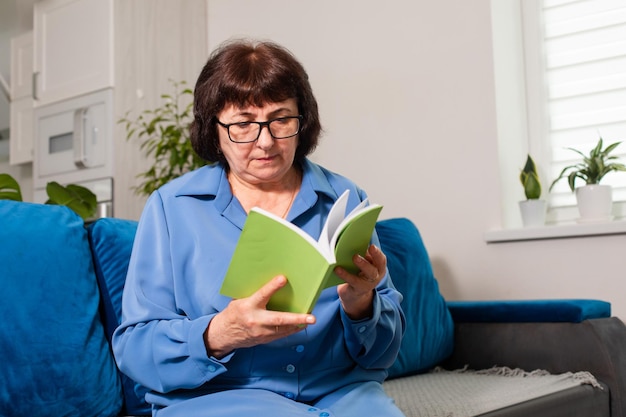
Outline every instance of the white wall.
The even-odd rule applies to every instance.
[[[438,0],[398,0],[382,3],[377,2],[320,0],[313,2],[270,0],[259,2],[240,0],[208,0],[208,41],[211,49],[229,37],[249,36],[272,39],[290,48],[307,68],[320,105],[325,136],[313,159],[354,179],[368,191],[372,200],[384,204],[383,217],[406,216],[417,224],[426,243],[444,295],[449,299],[596,298],[612,301],[614,315],[626,317],[625,291],[626,239],[625,235],[493,244],[486,244],[483,238],[484,231],[500,228],[502,221],[491,26],[490,0]]]

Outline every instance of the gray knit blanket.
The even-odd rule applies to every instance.
[[[467,417],[479,415],[557,392],[583,384],[589,384],[599,389],[603,389],[592,374],[587,372],[567,373],[554,375],[542,370],[527,371],[505,367],[495,367],[485,370],[473,371],[466,368],[452,371],[448,371],[438,368],[429,373],[390,380],[383,385],[387,393],[395,400],[397,405],[409,416],[432,417]]]

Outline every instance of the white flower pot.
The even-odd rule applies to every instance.
[[[546,214],[546,210],[547,206],[545,200],[537,199],[530,199],[528,200],[520,201],[519,203],[522,219],[522,223],[524,227],[537,227],[545,225]]]
[[[579,222],[587,222],[608,221],[612,219],[612,187],[609,185],[586,185],[581,187],[576,188],[576,196],[578,208],[580,216]]]

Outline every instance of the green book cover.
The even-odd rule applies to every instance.
[[[219,293],[234,298],[243,298],[251,295],[277,275],[287,276],[288,283],[270,298],[267,308],[272,310],[302,313],[311,312],[322,290],[344,282],[332,271],[338,264],[355,274],[358,270],[352,262],[352,257],[357,253],[364,255],[370,242],[382,205],[367,205],[366,200],[346,216],[345,209],[347,201],[348,190],[337,201],[330,212],[325,226],[318,241],[291,223],[277,216],[258,208],[254,208],[250,211],[232,258],[225,278]]]

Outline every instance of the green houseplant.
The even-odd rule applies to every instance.
[[[95,217],[97,207],[97,198],[95,194],[88,189],[82,186],[74,184],[70,184],[63,186],[58,183],[53,181],[48,183],[46,187],[48,198],[45,204],[51,204],[67,206],[75,212],[85,220]],[[2,173],[0,176],[0,199],[6,199],[16,201],[23,201],[21,189],[18,183],[10,174]]]
[[[531,156],[527,155],[526,163],[520,173],[520,181],[523,187],[526,200],[519,202],[523,225],[526,227],[541,226],[545,224],[546,208],[546,204],[545,200],[540,199],[542,191],[541,183],[535,163]]]
[[[527,159],[524,167],[520,173],[520,181],[523,186],[525,195],[528,200],[540,199],[541,194],[542,190],[540,180],[537,171],[536,166],[531,156],[527,154]]]
[[[611,154],[621,142],[615,142],[603,148],[603,141],[601,136],[595,147],[586,155],[577,149],[567,148],[582,156],[582,161],[564,168],[550,186],[550,190],[562,179],[567,178],[570,191],[575,192],[580,216],[579,222],[611,220],[612,202],[612,187],[608,185],[600,185],[601,181],[609,172],[626,171],[626,165],[617,161],[618,157]],[[585,182],[584,186],[576,187],[577,178]]]
[[[177,82],[170,80],[173,87],[173,93],[160,95],[163,102],[159,107],[141,112],[137,118],[133,119],[129,117],[129,112],[117,122],[125,126],[127,140],[135,139],[141,142],[140,148],[149,159],[153,160],[152,166],[137,176],[143,180],[139,185],[133,188],[136,194],[147,196],[162,185],[183,174],[206,164],[194,151],[189,140],[189,126],[192,120],[193,96],[193,91],[186,87],[186,81]]]
[[[622,142],[616,142],[602,149],[603,143],[601,136],[596,146],[586,155],[577,149],[571,148],[566,148],[579,154],[583,159],[579,163],[565,167],[551,185],[550,191],[557,182],[564,178],[568,178],[568,184],[572,192],[574,192],[576,179],[584,180],[586,185],[600,184],[600,182],[607,173],[615,171],[626,171],[626,165],[615,161],[619,158],[610,153]]]

